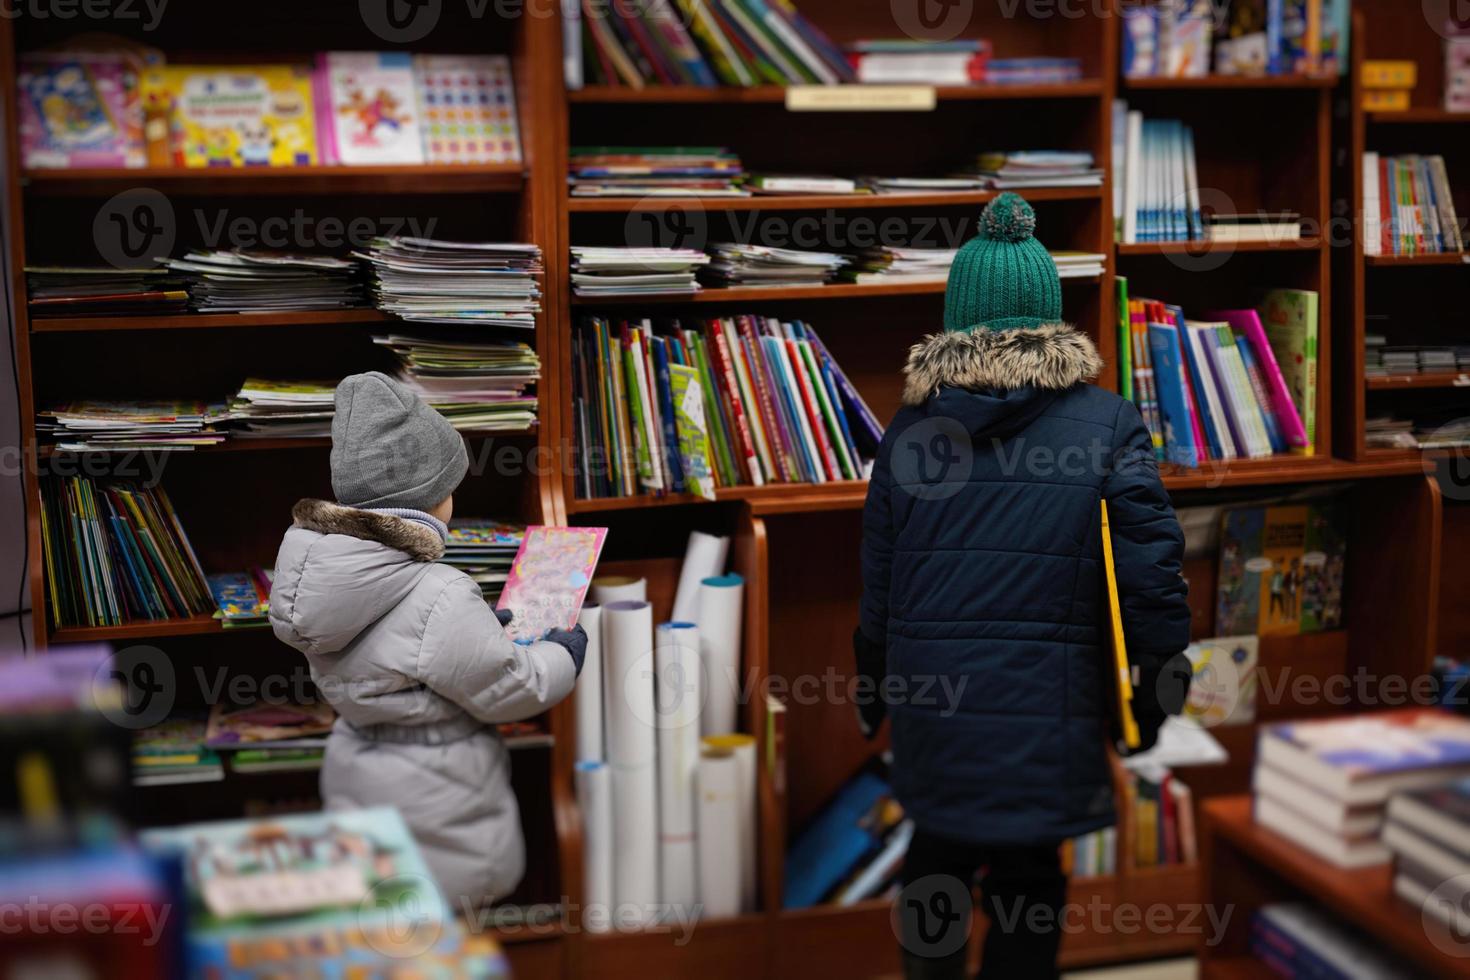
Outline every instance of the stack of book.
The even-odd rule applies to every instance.
[[[1349,977],[1355,980],[1399,980],[1407,975],[1401,960],[1362,938],[1360,931],[1332,917],[1315,905],[1294,903],[1270,903],[1257,910],[1251,920],[1250,947],[1252,955],[1274,974],[1283,977]]]
[[[1016,151],[983,153],[975,161],[972,172],[983,180],[989,189],[1023,191],[1031,188],[1050,187],[1101,187],[1105,171],[1095,167],[1093,154],[1083,151]]]
[[[1368,377],[1464,371],[1470,370],[1470,346],[1388,345],[1386,336],[1368,333],[1365,337],[1366,373]]]
[[[409,321],[445,324],[471,324],[534,329],[542,293],[537,280],[543,271],[540,248],[534,244],[458,242],[411,237],[374,238],[365,252],[355,254],[369,263],[373,274],[373,298],[377,308]]]
[[[1179,120],[1145,119],[1142,113],[1119,103],[1114,112],[1115,124],[1123,127],[1121,146],[1123,153],[1121,161],[1115,160],[1114,180],[1120,184],[1122,214],[1121,239],[1122,243],[1141,243],[1206,240],[1206,232],[1202,212],[1193,131]]]
[[[858,82],[880,84],[921,84],[957,86],[984,82],[992,45],[986,40],[957,38],[946,41],[903,39],[860,40],[845,47]]]
[[[1024,85],[1060,84],[1078,81],[1083,77],[1080,59],[1065,57],[1019,57],[1015,58],[991,58],[986,66],[985,79],[986,83],[1002,85],[1009,84]]]
[[[109,267],[29,267],[25,269],[29,293],[28,308],[33,317],[59,316],[147,315],[180,313],[188,309],[189,296],[183,282],[163,268],[126,270]]]
[[[1381,156],[1375,152],[1365,152],[1363,160],[1364,203],[1363,228],[1364,253],[1368,255],[1414,256],[1427,254],[1460,253],[1465,251],[1464,233],[1460,226],[1444,158],[1438,155]]]
[[[1068,251],[1055,251],[1050,253],[1056,266],[1059,278],[1063,279],[1082,278],[1095,278],[1101,276],[1105,269],[1106,256],[1100,253]]]
[[[283,381],[248,378],[230,401],[228,419],[231,435],[237,438],[319,438],[329,436],[335,408],[334,401],[337,381],[281,380]]]
[[[784,907],[789,909],[810,907],[822,902],[845,907],[892,891],[915,828],[894,799],[885,776],[865,769],[844,784],[794,841],[786,857]]]
[[[751,174],[742,179],[741,186],[756,194],[770,196],[795,195],[850,195],[864,192],[855,179],[815,175]]]
[[[711,262],[710,256],[697,249],[623,246],[604,247],[572,247],[571,279],[575,296],[606,297],[695,293],[701,289],[696,277],[697,271]]]
[[[515,341],[481,340],[474,341],[399,335],[374,336],[374,343],[390,349],[400,362],[399,379],[448,419],[457,429],[483,431],[522,431],[535,424],[538,398],[527,390],[540,379],[540,361],[535,351],[525,343]]]
[[[224,770],[219,755],[205,745],[206,720],[202,715],[174,717],[134,733],[132,748],[133,785],[150,786],[219,781],[224,779]]]
[[[351,308],[363,305],[363,292],[357,263],[345,259],[253,251],[216,249],[192,251],[182,258],[165,259],[166,268],[187,283],[191,308],[207,313],[247,312],[281,312]]]
[[[268,626],[269,601],[271,589],[272,572],[257,566],[248,571],[211,574],[206,579],[216,605],[215,618],[219,620],[223,629]]]
[[[866,191],[878,194],[892,194],[903,195],[965,192],[986,190],[987,185],[986,178],[975,176],[917,177],[884,177],[866,176],[859,178],[859,185]]]
[[[158,486],[147,487],[123,481],[98,482],[86,477],[51,477],[42,481],[41,526],[49,608],[53,626],[114,626],[130,622],[183,618],[213,612],[214,606],[202,569],[166,493]]]
[[[882,433],[878,422],[809,325],[763,317],[740,316],[685,325],[675,320],[656,334],[648,320],[615,323],[599,318],[584,319],[574,335],[573,394],[577,439],[579,492],[586,498],[683,491],[712,499],[716,487],[787,482],[821,482],[863,479]]]
[[[466,573],[480,588],[487,601],[493,604],[498,598],[525,535],[525,525],[489,520],[459,518],[452,521],[441,561]]]
[[[1432,708],[1415,708],[1323,720],[1269,725],[1262,728],[1253,780],[1255,821],[1337,867],[1352,868],[1388,863],[1392,854],[1382,838],[1387,800],[1395,793],[1435,786],[1470,775],[1470,719]]]
[[[1154,438],[1160,460],[1192,468],[1207,460],[1266,457],[1290,451],[1310,451],[1315,437],[1315,371],[1305,380],[1300,376],[1309,357],[1315,362],[1315,295],[1283,290],[1268,294],[1263,311],[1248,309],[1207,312],[1202,320],[1187,320],[1182,308],[1153,300],[1126,296],[1127,280],[1120,280],[1120,309],[1128,310],[1128,330],[1121,334],[1123,363],[1131,370],[1127,394],[1136,402]]]
[[[1456,922],[1457,912],[1463,916],[1468,890],[1465,885],[1470,877],[1470,779],[1463,779],[1437,786],[1398,793],[1389,799],[1382,841],[1394,856],[1394,891],[1418,909],[1437,915],[1451,928],[1461,929],[1463,920]]]
[[[957,253],[956,249],[908,248],[878,246],[867,249],[857,255],[852,265],[842,270],[839,275],[843,281],[864,284],[873,284],[889,282],[911,282],[942,283],[947,281],[950,268]]]
[[[1270,243],[1278,244],[1299,240],[1302,236],[1301,214],[1293,211],[1258,211],[1249,213],[1235,214],[1214,213],[1204,216],[1205,238],[1210,242],[1224,244]]]
[[[1362,108],[1368,112],[1401,112],[1409,109],[1412,101],[1412,92],[1417,83],[1418,64],[1411,60],[1388,60],[1366,59],[1362,65],[1360,74]]]
[[[706,285],[726,287],[755,286],[819,286],[829,282],[850,261],[847,257],[836,253],[796,250],[735,243],[716,243],[708,246],[712,261],[699,275]]]
[[[571,147],[568,180],[573,197],[683,197],[706,196],[731,197],[750,196],[736,182],[744,173],[740,158],[726,147],[645,147],[604,146],[600,147]]]
[[[1441,449],[1459,449],[1470,445],[1470,420],[1465,419],[1462,408],[1456,404],[1445,404],[1425,409],[1411,419],[1403,419],[1391,413],[1387,414],[1370,415],[1366,421],[1367,444],[1372,447],[1428,450]]]
[[[751,86],[762,84],[834,84],[858,80],[844,52],[789,3],[767,3],[756,0],[709,0],[675,6],[674,0],[651,0],[643,4],[596,6],[579,12],[574,4],[571,16],[581,20],[584,32],[582,72],[572,71],[573,82],[583,77],[595,84],[641,88],[648,85]]]
[[[299,703],[261,700],[242,704],[217,703],[212,708],[206,725],[205,744],[210,748],[228,755],[232,771],[240,773],[312,770],[320,767],[328,735],[336,717],[332,707],[321,701]]]
[[[225,416],[224,406],[195,401],[170,401],[156,400],[112,401],[80,400],[46,408],[37,413],[36,432],[55,440],[58,448],[70,452],[100,452],[137,450],[186,451],[223,442],[227,435],[213,426]]]

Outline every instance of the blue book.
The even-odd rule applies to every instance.
[[[883,427],[846,376],[837,362],[827,350],[814,329],[807,326],[803,332],[822,356],[825,363],[830,366],[837,384],[842,393],[847,408],[856,422],[855,436],[870,456],[875,456],[883,434]]]
[[[844,786],[833,800],[795,841],[788,854],[786,862],[784,907],[789,909],[806,908],[816,905],[850,874],[859,862],[879,841],[864,820],[877,802],[890,792],[888,784],[873,773],[863,772]]]
[[[1279,75],[1287,71],[1284,47],[1284,0],[1266,0],[1266,23],[1268,66],[1268,74]]]
[[[1177,327],[1172,324],[1150,322],[1148,328],[1156,382],[1164,424],[1166,461],[1191,468],[1199,467],[1198,448],[1195,444],[1183,363],[1182,347]]]
[[[1252,387],[1252,391],[1259,405],[1269,442],[1274,453],[1286,453],[1289,448],[1283,436],[1269,393],[1266,388],[1265,376],[1260,369],[1260,364],[1253,351],[1248,337],[1243,334],[1237,334],[1235,340]]]
[[[793,393],[790,389],[785,370],[777,370],[776,389],[791,428],[800,466],[805,480],[816,480],[815,474],[826,471],[817,468],[803,437],[798,418],[804,410],[793,399]],[[784,350],[784,342],[776,337],[762,336],[761,340],[774,365],[780,366],[789,359],[789,352]]]
[[[657,395],[659,399],[661,422],[663,432],[664,464],[670,478],[670,485],[673,492],[684,492],[685,484],[678,449],[679,445],[673,404],[668,355],[663,339],[649,334],[646,338],[652,349],[655,367]]]
[[[1194,401],[1211,457],[1218,459],[1226,458],[1216,426],[1216,421],[1212,416],[1203,386],[1208,382],[1202,365],[1198,363],[1193,345],[1189,340],[1188,331],[1182,309],[1170,306],[1169,311],[1174,317],[1194,394]]]

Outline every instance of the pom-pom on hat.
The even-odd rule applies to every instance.
[[[949,275],[945,301],[944,327],[949,332],[967,332],[981,327],[997,331],[1032,328],[1062,321],[1062,301],[1060,281],[1054,261],[1044,246],[1033,237],[1037,219],[1031,206],[1021,196],[1007,191],[988,204],[980,218],[980,234],[959,249]]]

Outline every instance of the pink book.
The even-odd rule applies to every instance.
[[[567,630],[575,624],[596,567],[607,532],[607,528],[531,526],[527,528],[496,608],[513,610],[515,616],[505,631],[514,640],[533,641],[539,639],[550,629]]]
[[[1292,447],[1303,448],[1308,447],[1308,440],[1301,417],[1294,403],[1256,310],[1255,309],[1212,311],[1206,314],[1207,319],[1228,322],[1234,332],[1244,335],[1249,341],[1253,353],[1257,353],[1264,367],[1265,381],[1274,411],[1281,426],[1283,439]]]

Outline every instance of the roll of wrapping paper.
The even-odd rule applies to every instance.
[[[655,647],[655,692],[658,717],[658,783],[661,901],[667,905],[690,909],[698,902],[695,842],[695,779],[700,757],[699,721],[702,693],[698,627],[689,622],[669,622],[657,627]]]
[[[595,914],[584,916],[584,924],[590,932],[607,931],[610,927],[614,897],[614,817],[610,768],[600,760],[583,760],[575,764],[576,791],[582,814],[584,837],[584,886],[583,905],[585,909],[595,910]]]
[[[731,747],[712,745],[706,740],[702,747],[696,779],[697,789],[697,814],[698,892],[705,918],[720,918],[738,915],[742,907],[742,880],[740,858],[740,766]]]
[[[733,574],[704,578],[699,587],[697,621],[701,628],[701,659],[708,691],[701,722],[701,734],[707,737],[734,733],[738,727],[738,706],[741,687],[741,656],[743,593],[743,578]]]
[[[1120,725],[1125,746],[1136,749],[1142,740],[1132,708],[1133,686],[1124,633],[1120,599],[1114,560],[1107,502],[1101,500],[1101,523],[1102,543],[1113,652],[1113,667],[1115,671]]]
[[[582,626],[588,637],[583,667],[575,689],[576,727],[576,759],[581,760],[605,760],[604,731],[603,653],[601,643],[601,607],[595,604],[584,604],[576,621]]]
[[[648,602],[620,601],[603,605],[600,626],[603,655],[605,703],[604,707],[605,759],[615,766],[653,765],[656,755],[652,607]]]
[[[743,734],[728,734],[704,738],[701,745],[706,749],[729,752],[737,762],[739,781],[739,807],[738,811],[740,906],[742,912],[754,911],[756,904],[757,858],[756,851],[756,767],[756,738]]]
[[[591,600],[601,605],[619,601],[646,601],[647,582],[645,578],[629,576],[603,576],[592,579],[588,594]]]
[[[655,762],[651,760],[639,766],[610,765],[613,809],[613,907],[619,922],[646,925],[657,919],[660,904],[657,793],[657,768]]]
[[[698,623],[698,596],[700,585],[705,579],[722,575],[725,569],[729,546],[729,538],[715,536],[694,530],[690,535],[675,595],[671,620]]]

